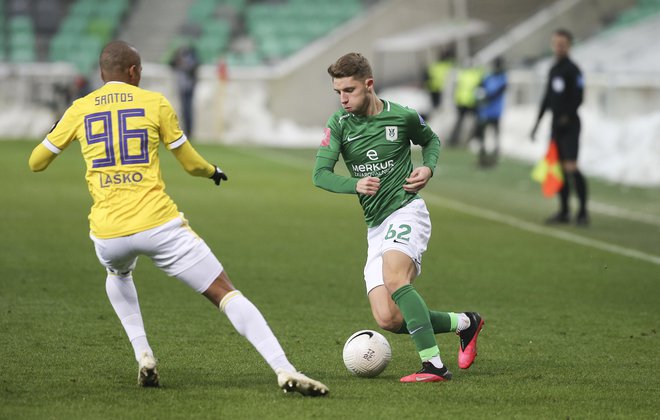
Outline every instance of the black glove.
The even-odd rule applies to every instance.
[[[223,179],[224,180],[227,181],[228,179],[227,175],[219,168],[215,165],[214,164],[215,170],[214,174],[210,177],[209,178],[213,180],[218,187]]]

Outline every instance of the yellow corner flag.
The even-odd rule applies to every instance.
[[[554,139],[550,142],[548,150],[543,160],[536,164],[531,174],[532,179],[540,183],[541,183],[543,196],[550,197],[556,194],[562,187],[564,182],[562,169],[560,164],[558,150],[555,140]]]

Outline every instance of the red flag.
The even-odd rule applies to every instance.
[[[532,179],[540,183],[541,183],[543,195],[549,197],[553,196],[562,188],[564,180],[556,141],[552,138],[547,152],[543,160],[540,161],[534,168],[531,175]]]

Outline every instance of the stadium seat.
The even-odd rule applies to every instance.
[[[88,18],[84,16],[83,17],[76,15],[68,15],[62,22],[59,28],[58,33],[69,34],[81,34],[87,29],[88,25]]]
[[[618,16],[611,28],[615,30],[620,27],[624,27],[638,22],[644,19],[660,13],[660,0],[640,0],[635,6],[626,10]]]
[[[34,26],[30,17],[26,15],[19,15],[9,19],[7,31],[8,38],[3,41],[4,46],[3,51],[7,49],[7,54],[9,61],[17,63],[22,62],[36,61],[35,38]]]
[[[194,37],[183,35],[179,35],[174,38],[170,41],[166,51],[163,54],[161,58],[161,62],[169,64],[170,61],[174,55],[174,54],[181,46],[187,45],[194,44]]]
[[[32,62],[36,60],[36,55],[34,45],[30,45],[32,46],[24,47],[10,48],[9,57],[9,61],[16,63]]]
[[[220,54],[226,47],[228,39],[220,39],[213,37],[203,36],[195,41],[195,47],[198,53],[201,62],[205,64],[214,64]]]
[[[26,15],[20,15],[12,18],[9,21],[8,29],[11,34],[24,33],[34,33],[34,27],[31,19]]]
[[[91,0],[79,0],[73,4],[70,9],[69,14],[71,16],[81,17],[84,18],[88,18],[93,15],[95,8],[97,5],[95,1]]]
[[[195,22],[203,22],[213,17],[214,14],[217,7],[216,0],[198,0],[188,9],[188,20]]]
[[[256,65],[264,64],[261,55],[257,52],[252,52],[250,53],[229,53],[224,57],[227,64],[232,67],[257,66]]]
[[[69,13],[62,21],[55,36],[51,38],[49,48],[49,57],[51,61],[67,61],[73,63],[81,74],[88,74],[97,65],[98,55],[103,45],[113,37],[129,5],[129,0],[114,0],[110,1],[94,0],[75,0],[69,9]]]
[[[209,20],[202,25],[202,36],[207,37],[216,37],[217,39],[221,39],[228,40],[231,30],[231,24],[224,20]]]
[[[178,36],[172,39],[167,52],[163,56],[163,61],[167,62],[179,42],[177,38],[182,35],[192,38],[203,63],[215,63],[220,55],[226,55],[229,65],[256,65],[263,64],[264,60],[276,60],[289,56],[361,12],[363,7],[361,0],[337,0],[329,3],[325,0],[290,0],[268,1],[226,0],[196,0],[187,11],[187,22],[180,28]],[[244,20],[246,32],[256,49],[246,51],[241,48],[235,53],[228,51],[232,35],[232,28],[239,28],[234,19]],[[194,26],[196,31],[188,30]]]
[[[340,0],[329,2],[318,0],[289,0],[288,2],[274,3],[259,3],[249,6],[246,11],[246,21],[249,34],[254,40],[260,52],[267,58],[281,58],[289,55],[301,49],[310,42],[324,35],[334,28],[349,20],[362,11],[362,3],[358,0]]]
[[[4,33],[4,31],[2,31],[2,27],[0,27],[0,61],[5,61],[6,59],[6,43]]]
[[[91,20],[87,28],[87,32],[101,40],[104,44],[110,40],[116,26],[114,22],[107,18],[98,17]]]
[[[237,14],[242,14],[245,10],[247,5],[247,1],[245,0],[220,0],[219,6],[220,4],[221,8],[223,6],[228,6]]]
[[[95,8],[93,16],[95,16],[98,18],[106,19],[116,25],[118,23],[126,8],[124,2],[118,1],[106,1],[98,4]]]

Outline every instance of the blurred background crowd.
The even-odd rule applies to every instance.
[[[629,185],[660,185],[660,53],[654,41],[660,36],[660,0],[352,0],[111,0],[0,0],[0,138],[42,138],[72,100],[99,86],[98,55],[105,42],[118,38],[133,44],[143,57],[143,87],[164,93],[173,102],[190,137],[199,142],[317,147],[326,118],[339,106],[325,69],[338,56],[351,51],[362,52],[373,64],[379,96],[417,109],[442,139],[443,144],[473,148],[476,153],[491,152],[496,145],[486,133],[483,143],[478,143],[479,105],[486,95],[484,81],[494,74],[506,74],[506,92],[499,107],[499,154],[532,162],[542,157],[548,142],[528,142],[553,58],[549,38],[558,27],[569,29],[576,37],[571,55],[584,74],[585,96],[581,112],[583,127],[580,161],[585,173]],[[549,120],[539,128],[539,137],[549,137]]]

